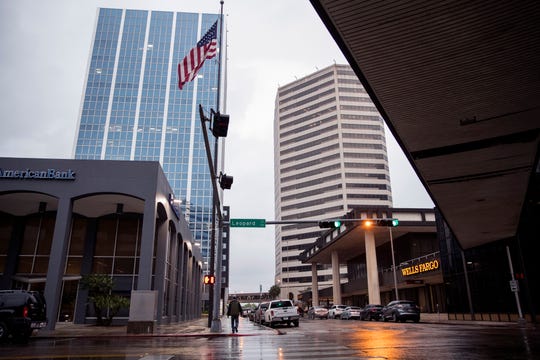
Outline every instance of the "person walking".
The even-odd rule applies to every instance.
[[[231,323],[232,333],[238,333],[238,328],[239,316],[242,315],[243,311],[241,305],[238,301],[235,295],[233,298],[231,302],[229,303],[227,311],[227,316],[232,318],[231,319]]]

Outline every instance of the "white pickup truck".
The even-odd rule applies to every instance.
[[[295,328],[299,326],[299,316],[297,308],[294,305],[291,300],[274,300],[270,302],[268,308],[265,312],[265,322],[272,327],[277,324],[286,324],[290,326],[294,324]]]

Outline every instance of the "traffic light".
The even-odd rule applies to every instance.
[[[220,186],[223,190],[232,188],[231,187],[233,182],[233,178],[232,176],[228,176],[225,174],[220,173],[220,175],[219,180]]]
[[[213,285],[215,282],[215,276],[213,275],[204,275],[204,277],[203,281],[205,285]]]
[[[320,228],[340,228],[342,223],[341,221],[337,220],[332,220],[330,221],[319,221],[318,225],[319,225]]]
[[[212,133],[213,133],[215,137],[226,137],[228,132],[229,119],[229,115],[220,114],[219,112],[218,112],[214,114],[213,120]]]
[[[399,220],[397,219],[366,219],[361,221],[360,225],[366,228],[369,228],[374,226],[383,227],[394,227],[399,225]]]
[[[394,227],[399,225],[399,220],[397,219],[379,219],[381,220],[377,220],[377,226]]]

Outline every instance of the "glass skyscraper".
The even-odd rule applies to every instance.
[[[181,201],[181,208],[189,223],[195,241],[200,244],[206,272],[210,245],[212,205],[212,189],[198,109],[200,103],[208,116],[211,109],[217,110],[218,66],[218,56],[205,62],[196,79],[184,85],[181,91],[178,87],[177,65],[220,16],[216,14],[208,14],[156,11],[101,8],[98,11],[81,109],[74,153],[75,159],[143,160],[160,162],[175,193],[175,198]],[[221,73],[225,73],[225,62]]]

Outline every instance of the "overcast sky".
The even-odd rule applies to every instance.
[[[94,26],[98,7],[146,9],[193,12],[220,13],[220,0],[144,0],[0,0],[0,126],[0,157],[49,158],[71,159]],[[332,64],[346,61],[308,0],[225,0],[224,11],[227,17],[228,45],[228,79],[227,112],[231,118],[227,140],[225,173],[234,177],[232,189],[225,192],[224,204],[231,206],[231,218],[261,218],[274,221],[273,168],[273,126],[274,104],[277,88]],[[258,292],[260,284],[264,292],[274,284],[274,228],[270,226],[263,228],[231,228],[230,292]],[[432,202],[391,135],[386,132],[394,207],[433,207]]]

